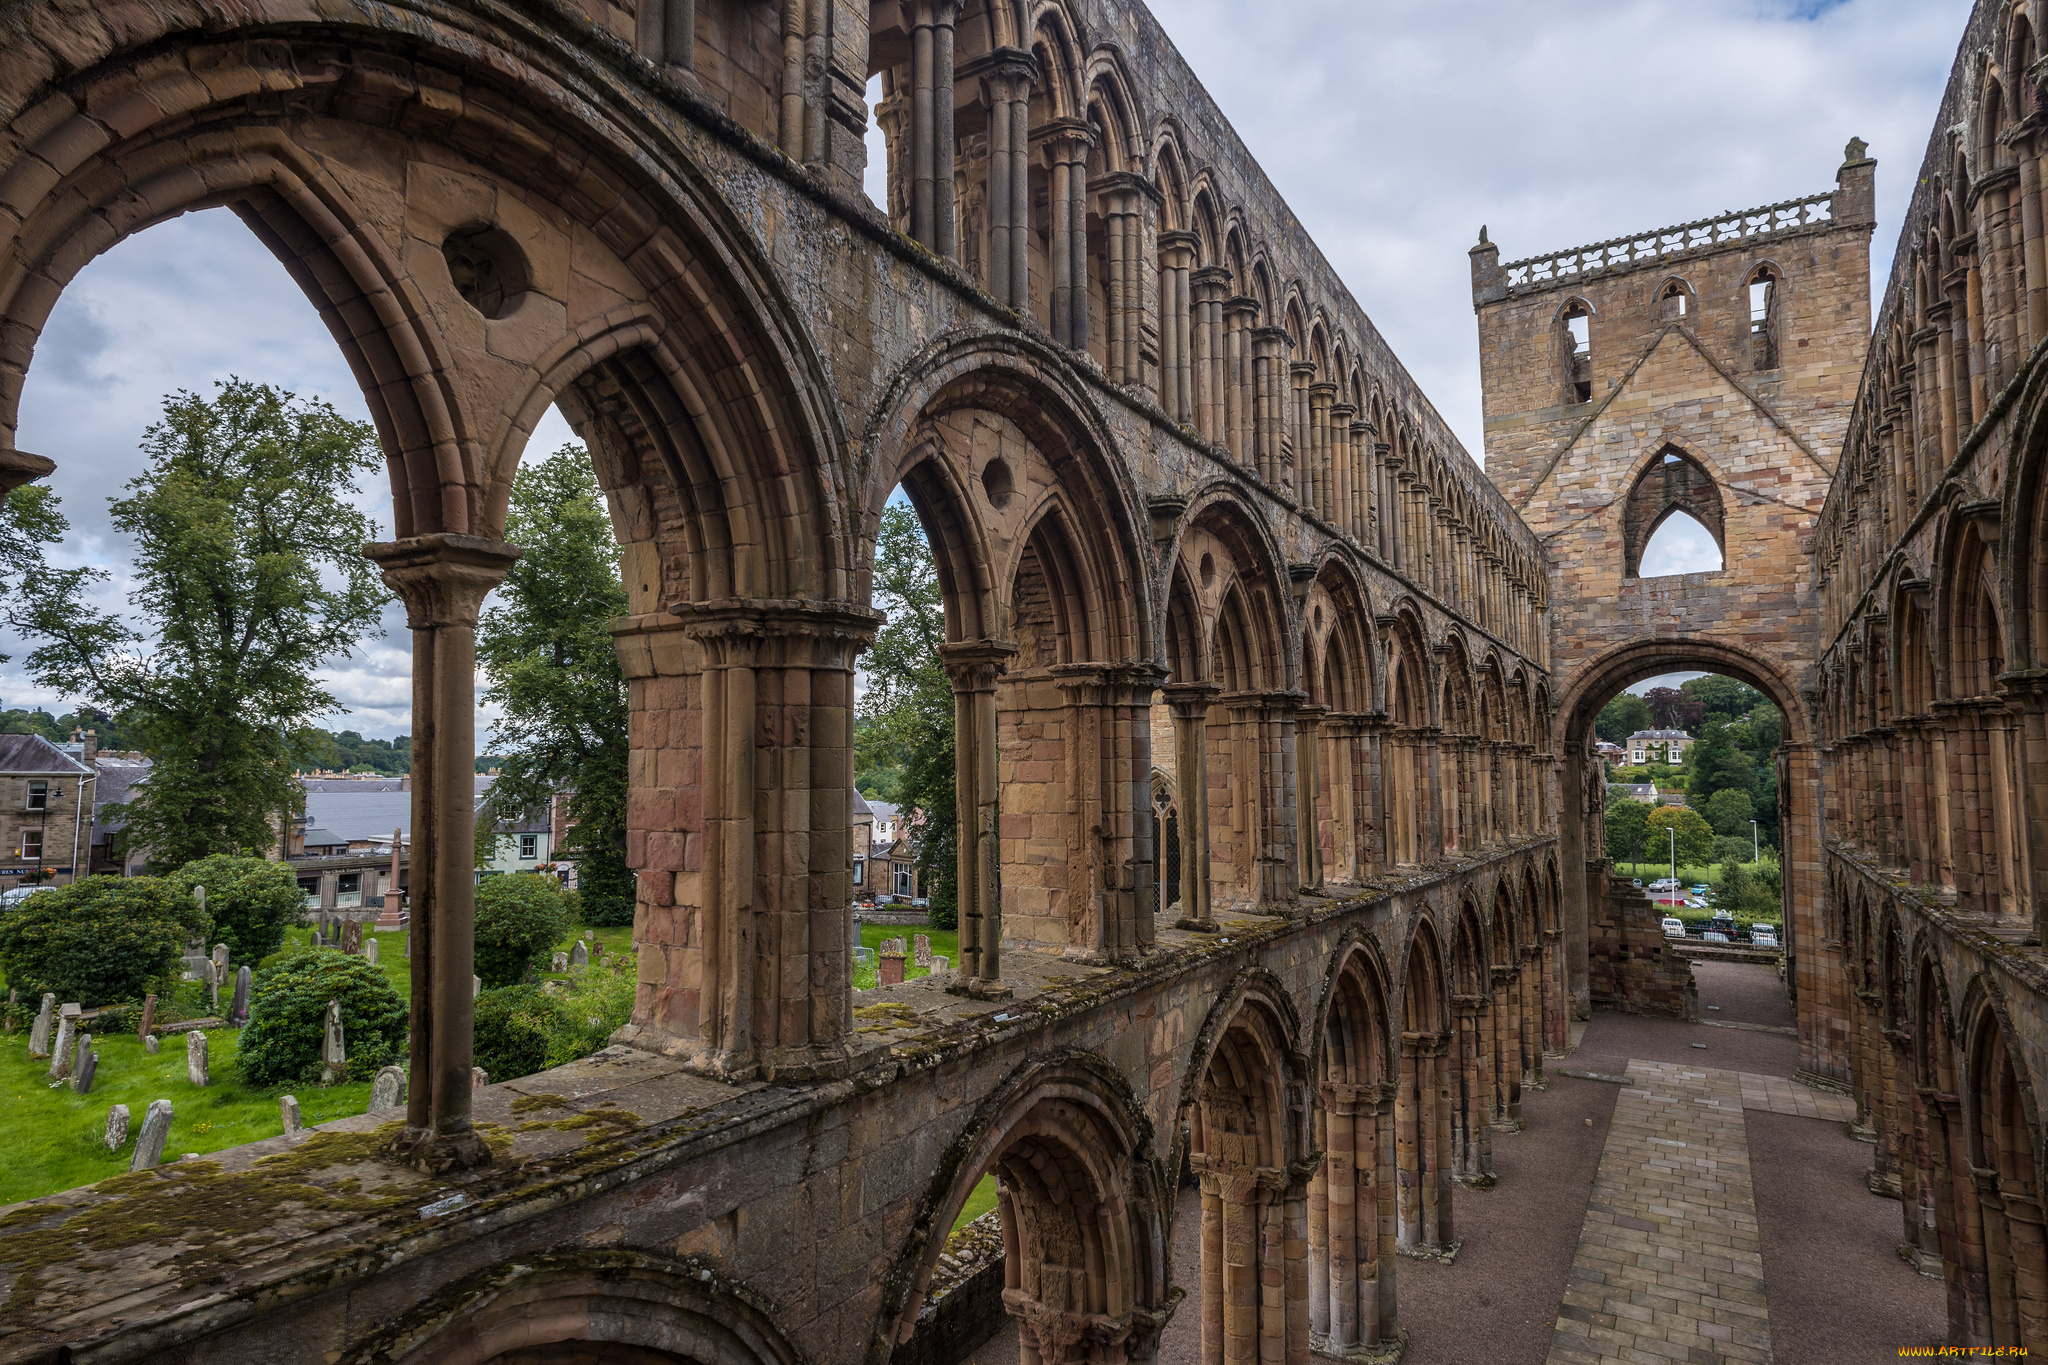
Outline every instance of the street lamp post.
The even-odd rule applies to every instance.
[[[1670,850],[1672,890],[1674,895],[1676,894],[1678,880],[1676,874],[1675,837],[1675,826],[1671,826],[1666,829],[1670,840]]]
[[[1753,845],[1753,862],[1760,860],[1760,845],[1758,827],[1758,821],[1752,819]]]

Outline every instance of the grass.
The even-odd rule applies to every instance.
[[[1672,875],[1670,861],[1652,861],[1634,864],[1618,862],[1614,865],[1616,875],[1626,878],[1640,878],[1646,883]],[[1707,866],[1680,864],[1677,875],[1682,886],[1689,886],[1702,883],[1718,887],[1722,879],[1722,864],[1715,863]],[[1753,874],[1761,867],[1778,867],[1771,859],[1758,862],[1748,862],[1743,865]]]
[[[299,1099],[304,1122],[309,1126],[364,1112],[371,1091],[368,1080],[323,1088],[313,1084],[256,1090],[241,1084],[237,1064],[238,1030],[226,1027],[207,1030],[211,1084],[202,1090],[188,1081],[184,1035],[165,1035],[158,1055],[150,1056],[134,1033],[93,1038],[99,1061],[92,1093],[81,1097],[64,1084],[52,1087],[46,1079],[48,1061],[28,1057],[26,1031],[0,1037],[0,1097],[6,1098],[6,1119],[0,1122],[9,1157],[0,1167],[0,1204],[7,1204],[89,1184],[126,1171],[150,1102],[169,1099],[175,1111],[163,1158],[171,1162],[187,1152],[208,1153],[279,1135],[283,1130],[278,1098],[289,1092]],[[108,1111],[119,1102],[130,1109],[129,1142],[117,1153],[109,1153],[101,1140]]]
[[[929,938],[932,953],[936,956],[945,956],[952,967],[958,968],[957,931],[936,928],[922,929],[915,926],[862,924],[860,946],[879,952],[880,944],[886,939],[903,938],[907,948],[914,947],[914,936],[921,933]],[[856,990],[873,989],[877,984],[877,967],[855,964],[853,985]],[[905,962],[906,980],[928,975],[928,971],[916,967],[914,957],[907,956]]]
[[[970,1222],[994,1209],[997,1203],[997,1182],[993,1173],[983,1176],[970,1193],[951,1231],[956,1232]]]
[[[371,1091],[368,1080],[322,1088],[315,1083],[255,1089],[242,1084],[237,1063],[239,1030],[208,1028],[210,1086],[203,1089],[189,1083],[183,1034],[163,1035],[158,1056],[149,1055],[133,1032],[93,1038],[100,1059],[91,1095],[79,1096],[66,1083],[51,1087],[45,1078],[49,1061],[28,1058],[26,1029],[0,1036],[0,1135],[9,1156],[0,1166],[0,1206],[69,1189],[125,1173],[150,1102],[168,1098],[175,1112],[163,1159],[171,1162],[187,1152],[206,1154],[281,1134],[280,1096],[289,1093],[297,1098],[307,1127],[364,1112]],[[402,935],[392,932],[367,936],[379,939],[379,967],[403,999],[410,999],[410,962],[402,953]],[[130,1108],[130,1136],[122,1151],[109,1154],[102,1140],[107,1113],[117,1102]],[[609,957],[633,951],[630,927],[593,930]],[[203,990],[185,982],[178,1010],[164,1009],[159,1017],[200,1017]],[[312,930],[300,927],[287,933],[286,951],[307,947]],[[584,931],[578,927],[557,946],[565,952]]]

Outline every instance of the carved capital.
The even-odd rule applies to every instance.
[[[483,598],[500,585],[522,553],[519,547],[485,538],[448,533],[439,533],[364,546],[363,554],[379,565],[385,582],[405,605],[409,628],[418,631],[450,626],[476,627]]]
[[[1014,642],[1000,640],[980,640],[940,645],[941,662],[953,684],[956,695],[979,692],[993,692],[997,682],[1020,650]]]

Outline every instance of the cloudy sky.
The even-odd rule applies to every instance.
[[[1570,5],[1511,0],[1305,0],[1249,7],[1240,0],[1154,0],[1153,9],[1256,158],[1471,452],[1481,451],[1477,362],[1466,253],[1483,222],[1510,259],[1829,189],[1848,138],[1862,136],[1880,162],[1873,277],[1881,286],[1910,187],[1969,7],[1965,0],[1580,0]],[[338,352],[296,286],[226,209],[166,223],[122,244],[86,269],[61,300],[37,349],[24,396],[19,446],[59,461],[53,482],[74,531],[57,558],[110,568],[109,602],[123,599],[127,547],[109,531],[104,501],[137,471],[136,441],[166,394],[234,374],[325,397],[354,417],[368,415]],[[380,737],[409,731],[408,642],[395,609],[386,635],[328,671],[348,714],[330,723]],[[21,643],[0,637],[0,706],[68,707],[21,672]],[[1716,567],[1712,543],[1698,536],[1659,546],[1666,571]],[[390,532],[389,488],[365,488],[364,507]],[[553,416],[529,449],[545,453],[572,436]]]

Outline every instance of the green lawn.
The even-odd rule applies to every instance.
[[[1639,878],[1646,883],[1672,875],[1670,861],[1650,861],[1637,864],[1618,862],[1614,864],[1615,874],[1624,878]],[[1716,863],[1705,866],[1679,864],[1677,876],[1682,885],[1689,886],[1702,883],[1718,887],[1722,879],[1722,864]],[[1761,867],[1778,865],[1767,860],[1762,862],[1750,862],[1743,865],[1753,874]]]
[[[99,1061],[92,1094],[77,1096],[66,1083],[52,1087],[45,1078],[49,1062],[28,1057],[26,1031],[0,1037],[0,1095],[7,1099],[6,1141],[9,1159],[0,1164],[0,1205],[82,1186],[126,1171],[149,1103],[162,1098],[171,1101],[175,1113],[163,1156],[169,1162],[187,1152],[208,1153],[281,1134],[280,1095],[296,1094],[307,1126],[363,1112],[369,1098],[370,1082],[253,1089],[241,1085],[236,1064],[238,1030],[207,1029],[211,1084],[202,1090],[187,1078],[185,1037],[164,1035],[159,1055],[150,1056],[134,1033],[93,1038]],[[118,1102],[130,1110],[130,1138],[120,1153],[108,1153],[102,1141],[107,1113]]]
[[[957,944],[958,936],[955,930],[863,923],[860,946],[878,951],[884,939],[903,938],[907,949],[914,948],[914,935],[923,934],[929,938],[934,956],[945,956],[952,968],[958,968]],[[877,984],[876,968],[855,965],[853,986],[857,990],[873,989]],[[929,975],[926,971],[915,966],[914,957],[906,956],[906,980]]]
[[[956,1232],[970,1222],[994,1209],[997,1203],[997,1182],[993,1173],[984,1176],[977,1184],[964,1204],[960,1215],[953,1226],[952,1231]]]
[[[403,998],[410,1000],[410,964],[402,951],[404,936],[400,931],[369,933],[364,937],[379,940],[379,967]],[[590,930],[604,946],[607,958],[616,953],[633,953],[630,926]],[[290,930],[287,935],[287,950],[306,947],[310,943],[312,928]],[[557,950],[568,951],[573,941],[581,937],[586,930],[577,926],[556,945]],[[934,940],[934,952],[939,951]]]

